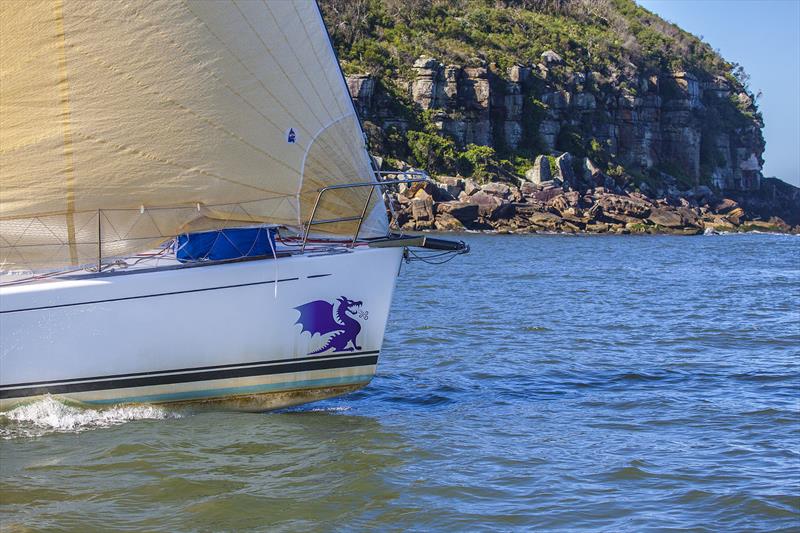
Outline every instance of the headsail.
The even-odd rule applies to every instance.
[[[99,240],[105,257],[139,252],[183,231],[264,222],[298,226],[308,218],[319,187],[374,179],[362,131],[315,1],[219,0],[212,2],[68,0],[7,0],[0,3],[0,262],[8,267],[38,267],[87,264],[97,260]],[[316,218],[360,215],[369,190],[348,189],[327,196]],[[385,234],[386,222],[381,203],[374,200],[361,235]],[[316,227],[320,231],[352,235],[355,223]]]

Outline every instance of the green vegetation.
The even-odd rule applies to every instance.
[[[344,68],[349,72],[370,72],[377,75],[404,74],[419,55],[426,54],[446,62],[464,64],[475,58],[481,58],[503,69],[516,64],[536,64],[545,50],[556,50],[573,70],[609,72],[625,59],[647,70],[670,69],[725,75],[735,78],[734,65],[725,62],[708,44],[640,7],[632,0],[321,0],[321,7]]]
[[[693,74],[702,83],[724,78],[734,89],[729,97],[705,96],[702,111],[703,131],[700,158],[701,174],[707,179],[716,167],[727,161],[714,142],[719,132],[740,131],[762,123],[753,100],[739,96],[747,90],[748,76],[739,65],[727,62],[704,41],[638,6],[634,0],[320,0],[323,15],[346,74],[371,73],[385,97],[382,111],[407,125],[401,132],[394,122],[382,129],[379,124],[367,132],[372,145],[390,160],[405,160],[436,173],[458,173],[480,179],[523,173],[546,148],[539,130],[549,111],[541,94],[561,87],[593,93],[597,99],[643,96],[640,80],[660,78],[660,96],[665,99],[681,96],[682,88],[661,73],[683,71]],[[434,115],[415,106],[400,81],[414,78],[413,61],[425,54],[443,63],[465,66],[487,65],[494,90],[512,66],[540,64],[542,52],[554,50],[563,58],[563,65],[551,65],[546,80],[536,75],[524,85],[522,97],[521,141],[517,149],[506,148],[502,128],[493,128],[493,147],[465,146],[437,125]],[[558,132],[554,149],[572,153],[577,159],[588,157],[602,170],[616,178],[629,173],[637,183],[659,184],[662,171],[671,174],[683,185],[694,184],[682,169],[664,162],[658,169],[624,168],[608,144],[596,138],[593,126],[611,121],[601,104],[595,112],[574,115]]]

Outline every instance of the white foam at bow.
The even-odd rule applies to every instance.
[[[49,396],[40,400],[17,407],[10,411],[0,414],[0,420],[6,424],[15,422],[27,426],[31,425],[45,430],[60,431],[79,431],[87,429],[108,427],[135,420],[152,419],[181,418],[180,413],[159,407],[143,405],[118,406],[100,409],[83,408],[64,404]],[[9,436],[22,436],[19,434],[31,434],[27,431],[16,432],[11,430]]]

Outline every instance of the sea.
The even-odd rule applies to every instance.
[[[376,378],[364,390],[342,397],[268,414],[215,413],[142,406],[98,410],[73,408],[48,398],[0,415],[0,530],[5,531],[578,531],[800,531],[800,236],[749,234],[693,236],[464,235],[473,252],[438,266],[417,262],[402,266]]]

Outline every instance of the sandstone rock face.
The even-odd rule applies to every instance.
[[[357,110],[362,116],[369,112],[371,107],[375,88],[375,81],[370,75],[356,75],[351,76],[346,79],[349,92],[357,106]]]
[[[581,124],[588,125],[583,139],[593,139],[615,155],[626,168],[650,169],[666,165],[694,180],[710,179],[718,188],[726,190],[758,190],[761,182],[761,157],[764,147],[757,121],[748,127],[710,132],[703,129],[703,117],[709,99],[736,98],[741,106],[753,105],[745,94],[736,94],[724,78],[701,82],[692,73],[664,71],[658,74],[574,72],[555,80],[553,72],[567,68],[557,51],[549,50],[542,55],[540,64],[535,66],[514,65],[501,73],[475,60],[470,66],[444,65],[435,58],[421,56],[413,65],[411,79],[394,81],[398,87],[406,87],[410,98],[419,109],[433,111],[433,123],[462,147],[473,144],[515,149],[536,136],[544,149],[559,152],[570,149],[560,145],[565,132]],[[367,74],[348,77],[348,87],[362,117],[384,130],[393,126],[403,131],[409,126],[402,116],[392,114],[391,96]],[[535,111],[525,106],[535,97],[545,108]],[[530,113],[537,113],[535,122],[531,122]],[[561,178],[569,182],[569,177],[562,174]]]
[[[460,67],[452,65],[445,66],[432,58],[422,55],[413,65],[415,76],[410,85],[410,97],[422,110],[441,110],[437,123],[442,130],[454,137],[461,146],[469,144],[488,145],[492,143],[493,126],[490,117],[490,108],[491,90],[489,76],[486,67]],[[508,102],[511,109],[516,104],[512,93]],[[453,110],[460,110],[459,116],[454,116]],[[521,132],[510,132],[517,137]],[[521,99],[518,104],[521,110]]]

